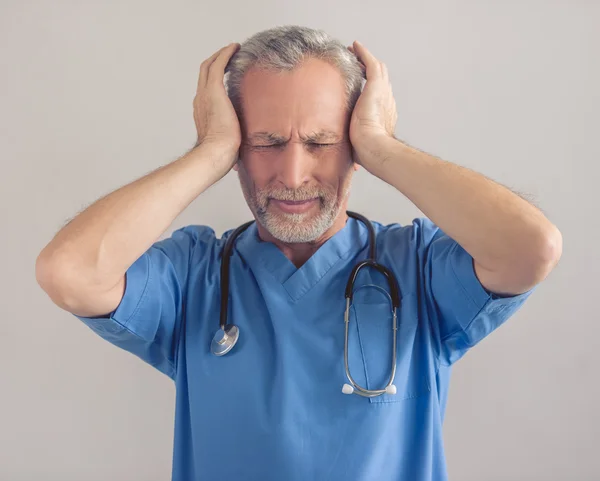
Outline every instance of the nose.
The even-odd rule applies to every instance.
[[[301,142],[289,142],[281,152],[281,156],[278,160],[279,168],[278,175],[278,179],[283,185],[289,189],[297,189],[309,180],[309,174],[313,160]]]

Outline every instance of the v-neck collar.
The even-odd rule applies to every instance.
[[[358,252],[364,248],[368,241],[368,230],[361,222],[349,216],[345,225],[328,240],[298,269],[274,243],[264,241],[259,238],[256,221],[236,240],[236,248],[245,260],[254,271],[266,270],[287,292],[293,301],[297,301],[321,280],[331,268],[354,252]]]

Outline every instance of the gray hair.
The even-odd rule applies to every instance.
[[[255,67],[266,70],[279,71],[290,71],[297,67],[307,58],[315,58],[328,62],[339,70],[345,80],[347,104],[350,113],[353,109],[364,85],[364,75],[360,64],[356,57],[340,42],[323,31],[299,26],[281,26],[257,33],[242,43],[240,48],[232,58],[226,69],[226,85],[228,94],[237,113],[241,115],[241,83],[245,74],[250,68]]]

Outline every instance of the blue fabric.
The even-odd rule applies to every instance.
[[[405,226],[374,223],[377,234],[378,261],[392,270],[397,277],[403,297],[399,313],[396,384],[398,394],[369,398],[342,394],[341,387],[346,381],[344,365],[344,289],[353,265],[367,257],[367,228],[352,218],[298,270],[275,245],[259,240],[255,224],[239,237],[231,261],[229,320],[240,327],[240,341],[225,357],[214,357],[209,347],[219,322],[220,253],[231,230],[220,239],[206,226],[189,226],[175,231],[171,237],[153,244],[127,271],[125,295],[117,309],[106,318],[79,318],[106,340],[134,354],[172,378],[176,384],[176,408],[173,477],[176,481],[205,480],[376,480],[446,481],[442,428],[451,368],[466,352],[503,323],[521,306],[532,291],[514,297],[500,297],[487,292],[476,277],[471,256],[427,219],[420,218]],[[384,277],[377,271],[363,269],[358,276],[351,315],[349,365],[356,382],[374,390],[385,384],[391,368],[391,314],[388,296],[375,286],[388,288]]]

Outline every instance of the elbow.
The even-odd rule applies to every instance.
[[[48,251],[44,250],[38,255],[35,265],[35,275],[37,283],[42,289],[57,306],[68,311],[73,307],[74,301],[88,284],[82,275],[81,268],[77,266],[72,257],[59,251]]]
[[[527,267],[527,271],[524,275],[530,279],[529,285],[533,286],[543,281],[557,265],[562,255],[562,244],[563,246],[562,234],[556,226],[550,224],[538,237],[537,241],[532,243],[532,252],[529,257],[529,261],[522,264]]]
[[[561,232],[556,226],[552,225],[551,226],[543,237],[543,242],[541,250],[542,254],[541,263],[547,272],[547,274],[557,265],[562,255],[563,241]]]
[[[44,250],[36,257],[35,268],[35,274],[36,280],[38,284],[46,293],[51,285],[56,272],[52,267],[51,255]]]
[[[37,256],[35,267],[35,273],[37,282],[53,303],[62,309],[77,315],[90,317],[104,315],[115,310],[124,295],[125,278],[122,273],[117,281],[112,283],[107,282],[105,277],[99,277],[97,273],[92,270],[83,267],[79,256],[73,252],[61,251],[51,251],[46,249]]]
[[[37,283],[41,288],[50,298],[54,303],[60,307],[65,308],[66,306],[64,301],[66,289],[66,265],[62,262],[58,260],[56,255],[43,251],[37,257],[35,265],[35,275]]]
[[[529,291],[546,278],[558,263],[562,254],[562,236],[560,231],[552,225],[546,230],[535,235],[529,235],[521,242],[520,246],[514,248],[510,260],[506,259],[500,262],[499,267],[495,269],[487,269],[477,262],[475,266],[477,275],[485,288],[494,293],[505,295],[515,295]]]

